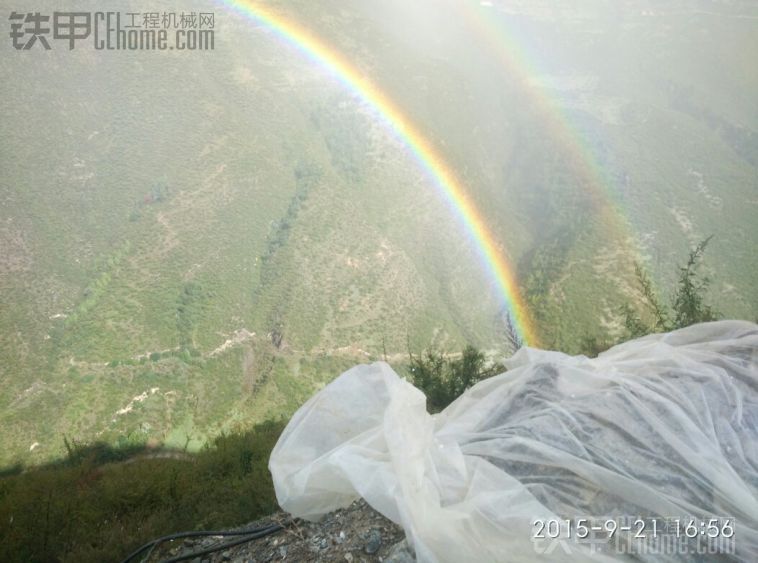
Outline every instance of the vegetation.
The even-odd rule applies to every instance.
[[[690,252],[684,265],[679,266],[677,283],[670,306],[666,307],[655,291],[651,279],[638,263],[635,270],[646,316],[640,315],[632,305],[627,304],[622,307],[628,337],[636,337],[655,332],[664,332],[686,327],[697,323],[717,320],[721,315],[706,302],[706,294],[710,284],[710,277],[701,273],[701,267],[703,255],[712,235],[699,243]]]
[[[283,423],[267,421],[246,432],[234,432],[218,437],[207,447],[195,455],[177,451],[154,451],[138,446],[115,448],[102,444],[86,446],[67,443],[68,455],[66,460],[21,472],[18,467],[0,478],[0,560],[10,562],[64,561],[101,562],[118,560],[149,540],[180,530],[215,529],[246,523],[276,510],[276,502],[271,479],[267,466],[270,453],[283,427]]]
[[[414,349],[461,350],[465,343],[506,352],[500,315],[493,314],[504,302],[452,207],[404,142],[384,128],[381,117],[303,57],[230,17],[238,32],[219,35],[221,57],[122,57],[95,73],[87,48],[31,65],[21,57],[5,57],[0,63],[5,76],[23,77],[6,96],[0,232],[0,360],[3,390],[0,400],[0,463],[41,464],[62,454],[61,433],[111,443],[142,428],[151,440],[180,448],[190,433],[194,449],[228,427],[282,415],[348,365],[380,357],[404,358],[408,333]],[[421,131],[462,187],[515,271],[513,277],[538,328],[542,345],[575,353],[584,330],[595,330],[604,314],[611,318],[633,279],[630,248],[639,243],[651,257],[651,277],[669,287],[676,281],[664,268],[693,236],[718,231],[720,248],[707,258],[720,277],[718,309],[730,317],[754,318],[758,311],[755,211],[755,142],[747,125],[755,122],[753,96],[732,97],[733,92],[754,92],[758,84],[746,53],[755,52],[755,33],[736,33],[718,18],[648,18],[630,13],[623,34],[644,34],[648,41],[612,41],[603,45],[612,60],[641,60],[639,45],[669,62],[639,69],[648,78],[630,87],[626,65],[602,65],[603,92],[583,79],[563,92],[564,79],[595,75],[601,68],[583,68],[586,23],[533,20],[546,58],[558,53],[563,75],[556,85],[545,68],[548,91],[571,98],[558,103],[586,149],[584,157],[571,147],[571,139],[551,131],[533,94],[539,86],[502,71],[497,55],[462,28],[449,58],[432,56],[433,48],[408,49],[390,22],[404,22],[405,4],[389,11],[383,24],[361,9],[342,10],[333,18],[323,18],[321,3],[294,0],[281,6],[283,17],[298,21],[342,54]],[[713,53],[707,77],[677,63],[694,51]],[[601,217],[609,197],[632,230],[616,229]],[[339,365],[300,368],[300,360],[340,356]],[[228,77],[224,82],[190,80],[194,75]],[[238,344],[234,335],[243,330],[256,336]],[[652,319],[635,303],[646,330]],[[173,103],[150,104],[150,95]]]
[[[581,343],[581,353],[593,357],[617,343],[656,332],[665,332],[682,328],[698,323],[719,320],[720,314],[707,301],[707,293],[711,279],[701,271],[703,255],[712,236],[709,236],[690,250],[686,262],[678,267],[678,276],[670,305],[667,306],[655,290],[651,279],[640,263],[635,264],[635,272],[639,294],[639,302],[626,302],[619,308],[624,321],[624,334],[616,340],[585,336]]]
[[[189,433],[183,450],[150,450],[138,439],[127,439],[117,448],[98,443],[87,447],[64,438],[67,455],[65,460],[21,472],[20,466],[6,471],[0,482],[0,561],[45,561],[57,559],[77,561],[106,561],[127,553],[153,538],[179,530],[226,527],[248,522],[277,508],[271,478],[266,464],[284,423],[267,421],[246,432],[232,431],[221,435],[195,455],[186,453]],[[638,304],[626,303],[623,308],[627,338],[716,319],[719,315],[705,300],[710,280],[699,271],[710,236],[691,250],[685,263],[678,268],[678,279],[669,307],[663,304],[641,266],[636,268],[641,298]],[[427,395],[427,409],[438,413],[474,384],[505,371],[503,364],[489,361],[481,351],[469,344],[459,355],[446,355],[431,348],[417,356],[410,354],[407,369],[413,383]],[[286,398],[288,411],[296,409],[302,391],[287,374],[289,365],[259,347],[258,354],[265,354],[268,368],[252,386],[272,380]],[[178,323],[186,322],[202,292],[198,285],[186,284],[178,303]],[[610,345],[607,341],[585,339],[585,354],[595,355]],[[521,345],[506,317],[507,337],[511,346]],[[177,355],[153,352],[149,357],[152,363]],[[191,322],[183,332],[191,335]],[[301,362],[300,371],[306,371],[307,363]],[[329,362],[316,369],[335,366]]]
[[[691,250],[685,263],[678,268],[679,276],[670,307],[665,306],[654,290],[651,280],[641,265],[637,264],[635,269],[645,315],[641,317],[633,303],[626,303],[620,308],[623,315],[626,334],[616,341],[586,337],[582,342],[582,353],[589,356],[595,356],[609,347],[622,341],[652,333],[670,331],[702,322],[717,320],[719,315],[706,300],[706,293],[711,280],[700,272],[703,254],[712,237],[708,237]],[[409,369],[412,382],[426,394],[429,411],[438,412],[443,409],[470,387],[482,380],[505,371],[504,365],[497,363],[488,363],[483,353],[469,344],[459,357],[451,357],[430,349],[418,356],[410,354]],[[507,331],[512,346],[512,329]]]
[[[431,412],[439,412],[447,406],[466,390],[478,382],[505,371],[505,367],[497,362],[489,363],[482,352],[468,344],[459,357],[446,356],[433,350],[428,350],[420,356],[410,355],[409,370],[413,384],[424,392],[427,397],[427,409]]]

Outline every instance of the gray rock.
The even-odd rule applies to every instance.
[[[369,533],[367,537],[367,541],[366,545],[364,549],[365,553],[371,555],[375,553],[380,549],[382,540],[381,535],[379,529],[373,528]]]

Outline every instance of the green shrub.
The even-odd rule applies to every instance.
[[[698,323],[717,320],[721,315],[706,302],[706,295],[711,280],[700,272],[704,252],[712,236],[703,240],[691,250],[685,263],[678,267],[679,274],[670,305],[666,305],[654,289],[652,281],[643,267],[639,264],[635,264],[635,271],[639,292],[639,303],[627,302],[618,307],[624,322],[624,334],[615,341],[601,337],[585,335],[580,344],[580,353],[593,357],[614,345],[624,341],[657,332],[668,332]]]
[[[627,334],[627,339],[655,332],[664,332],[683,328],[697,323],[717,320],[721,316],[706,301],[705,295],[710,285],[710,279],[699,271],[705,250],[712,236],[702,241],[691,250],[685,264],[678,267],[679,271],[678,279],[670,307],[666,307],[656,293],[651,281],[641,266],[637,264],[635,269],[644,310],[641,315],[631,304],[624,304],[622,308]]]
[[[463,351],[459,359],[447,357],[433,350],[429,350],[417,357],[411,355],[409,369],[413,384],[424,392],[427,397],[427,408],[432,412],[438,412],[443,409],[470,387],[482,380],[506,371],[504,366],[498,363],[488,364],[484,354],[469,344]]]

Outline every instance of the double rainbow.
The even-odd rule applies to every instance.
[[[573,164],[573,169],[580,184],[591,196],[596,219],[604,225],[607,233],[622,241],[631,235],[631,227],[622,209],[617,190],[610,175],[598,163],[581,131],[572,123],[568,112],[563,110],[558,100],[534,82],[535,78],[540,76],[540,65],[532,49],[525,48],[523,40],[518,38],[517,29],[508,23],[508,18],[498,17],[495,8],[484,3],[477,5],[453,2],[452,6],[456,7],[458,17],[471,31],[471,36],[482,42],[487,48],[487,52],[495,56],[506,73],[517,80],[538,113],[540,123]]]
[[[516,283],[513,269],[499,248],[496,240],[462,184],[437,150],[393,101],[386,96],[369,78],[361,74],[347,59],[324,43],[307,29],[275,12],[268,7],[244,0],[222,0],[225,5],[249,19],[263,25],[299,51],[309,60],[319,65],[370,108],[398,138],[402,139],[415,158],[427,173],[456,214],[475,245],[504,302],[514,327],[526,344],[537,345],[538,340],[535,328]]]

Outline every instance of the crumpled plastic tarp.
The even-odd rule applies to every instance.
[[[728,536],[732,520],[732,544],[721,537],[727,560],[758,561],[758,325],[741,321],[723,321],[697,325],[666,334],[651,335],[616,346],[594,359],[522,347],[507,363],[508,372],[475,385],[437,416],[426,413],[424,394],[394,372],[386,363],[363,364],[347,371],[315,395],[293,416],[269,458],[279,505],[295,516],[314,520],[361,497],[388,518],[403,526],[419,561],[511,561],[710,560],[725,556],[707,555],[706,534]],[[622,519],[680,518],[680,524],[657,531],[657,537],[671,541],[649,554],[624,554],[636,546],[620,531],[610,538],[601,533],[579,540],[575,526],[579,519],[612,527]],[[564,538],[540,538],[536,528],[552,519],[573,521],[574,535],[567,526]],[[682,529],[692,517],[697,528],[696,538]],[[653,520],[645,520],[648,543]],[[716,528],[706,529],[711,519],[718,519]]]

